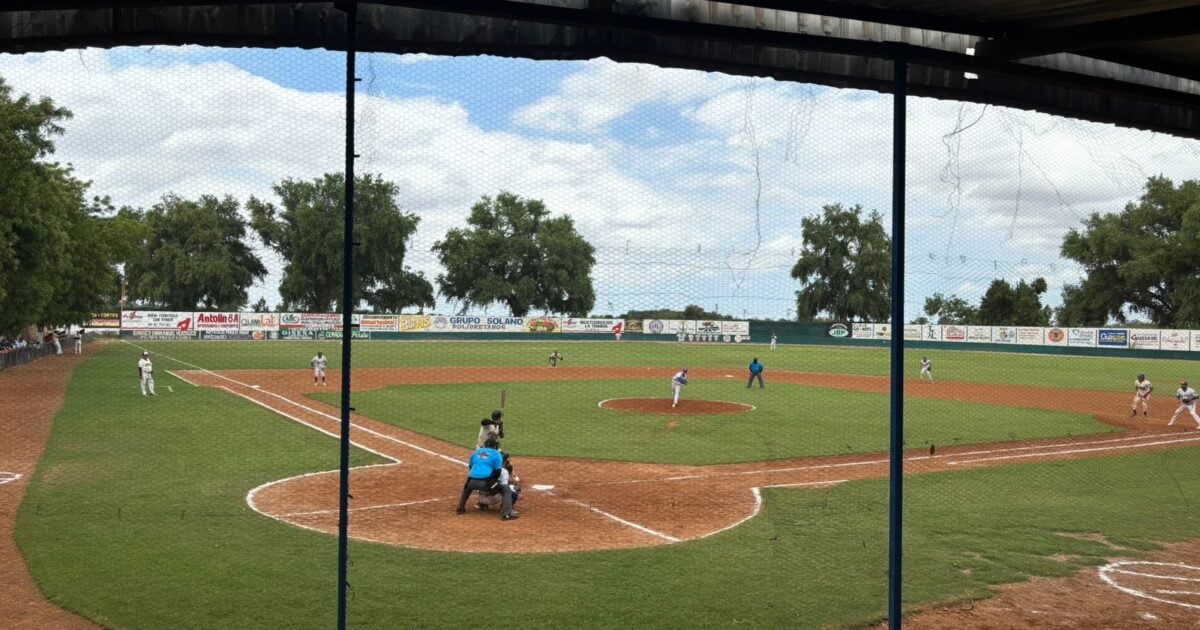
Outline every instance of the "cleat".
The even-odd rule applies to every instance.
[[[457,507],[459,508],[456,508],[456,514],[460,515],[465,513],[465,508],[461,507]]]
[[[515,520],[519,518],[519,513],[515,510],[511,512],[502,516],[502,520],[508,521],[511,520]]]

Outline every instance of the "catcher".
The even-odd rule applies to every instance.
[[[1144,417],[1148,415],[1148,405],[1153,386],[1146,378],[1144,373],[1139,373],[1135,382],[1135,396],[1131,413],[1131,417],[1137,415],[1139,401],[1141,403]]]
[[[1189,387],[1187,381],[1182,381],[1175,397],[1180,401],[1180,405],[1174,413],[1168,425],[1171,426],[1182,412],[1186,410],[1188,411],[1196,423],[1196,428],[1200,430],[1200,416],[1197,416],[1196,409],[1196,403],[1198,396],[1197,392]]]

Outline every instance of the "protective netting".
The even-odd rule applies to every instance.
[[[1174,397],[1200,356],[1195,229],[1200,221],[1196,142],[1000,107],[909,98],[904,322],[889,322],[892,141],[890,95],[631,64],[367,54],[358,56],[354,339],[348,621],[356,627],[457,627],[469,622],[526,627],[851,627],[881,622],[888,607],[888,346],[895,336],[907,338],[904,602],[918,628],[1061,624],[1120,627],[1141,618],[1189,624],[1200,545],[1188,501],[1197,492],[1194,420]],[[90,622],[113,627],[329,627],[335,619],[342,352],[341,256],[345,103],[344,55],[317,51],[156,47],[0,56],[0,178],[0,323],[5,342],[0,384],[7,398],[0,478],[4,565],[22,568],[4,617],[43,627]],[[520,488],[511,521],[489,452],[476,449],[494,431]]]

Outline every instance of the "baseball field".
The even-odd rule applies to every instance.
[[[532,628],[861,627],[882,622],[887,604],[888,478],[888,351],[874,348],[667,343],[605,342],[365,342],[354,346],[349,625],[362,628],[459,628],[471,624]],[[80,358],[35,368],[70,372],[61,405],[3,425],[25,460],[0,459],[0,497],[15,509],[15,549],[0,558],[19,571],[18,550],[42,598],[78,616],[71,623],[122,628],[331,627],[335,618],[340,347],[336,342],[112,342]],[[906,385],[904,602],[912,627],[1129,627],[1154,621],[1154,627],[1193,627],[1200,618],[1200,517],[1191,501],[1200,499],[1200,435],[1189,416],[1168,427],[1176,384],[1196,372],[1196,362],[944,351],[930,351],[936,382],[917,381],[918,350],[910,353]],[[454,512],[480,421],[499,405],[505,399],[506,450],[523,485],[518,520],[504,522],[495,511]],[[1148,416],[1129,417],[1134,377],[1142,371],[1157,385]],[[158,396],[142,397],[134,368],[144,349],[154,361]],[[319,349],[329,356],[328,385],[314,384],[308,361]],[[670,377],[684,366],[690,371],[679,408],[670,407]],[[765,365],[765,388],[746,387],[747,363],[755,356]],[[0,373],[0,386],[23,377],[20,368]],[[554,369],[545,359],[556,348],[566,360]],[[11,597],[5,619],[23,620]]]

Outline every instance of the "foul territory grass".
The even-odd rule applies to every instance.
[[[833,454],[886,451],[888,446],[888,397],[884,395],[773,383],[765,389],[747,389],[739,379],[735,381],[693,380],[685,389],[687,399],[732,401],[755,406],[753,411],[715,415],[672,415],[622,412],[598,407],[600,400],[619,397],[669,399],[669,387],[659,380],[627,380],[530,382],[388,387],[354,394],[354,405],[361,414],[463,446],[474,446],[480,420],[499,404],[501,388],[507,394],[505,450],[517,454],[688,464],[715,464]],[[906,400],[906,440],[912,446],[968,444],[1110,432],[1114,429],[1086,415],[915,398]],[[336,405],[338,394],[321,392],[312,397]]]
[[[353,363],[355,367],[500,366],[545,367],[548,353],[556,349],[566,357],[565,366],[622,366],[663,368],[667,378],[681,367],[727,368],[740,377],[753,356],[764,363],[768,380],[772,370],[786,370],[887,376],[889,368],[888,348],[820,346],[780,346],[775,353],[760,345],[732,344],[688,344],[635,341],[563,341],[558,337],[544,340],[516,341],[406,342],[366,341],[354,342]],[[1143,371],[1162,393],[1173,393],[1180,379],[1200,381],[1196,362],[1177,360],[908,349],[907,377],[917,378],[919,357],[927,355],[934,361],[934,373],[939,380],[999,383],[1050,388],[1074,388],[1133,393],[1134,377]],[[170,356],[211,369],[309,369],[309,359],[320,349],[330,358],[329,368],[340,368],[340,341],[206,341],[202,342],[137,342],[137,347],[128,344],[131,354],[143,346],[163,355],[166,368],[184,367],[165,358]]]
[[[334,537],[286,526],[248,511],[244,492],[263,482],[311,470],[329,469],[336,458],[336,441],[222,393],[159,379],[176,390],[147,401],[128,394],[128,356],[114,347],[79,368],[19,515],[17,539],[34,577],[50,598],[105,625],[124,628],[331,627],[334,608],[336,561]],[[461,628],[482,613],[495,627],[796,627],[844,627],[879,620],[886,608],[887,481],[880,478],[823,489],[766,489],[763,513],[739,527],[698,542],[638,550],[536,555],[425,552],[352,542],[350,622],[353,627]],[[1059,575],[1098,563],[1113,552],[1101,544],[1061,535],[1092,532],[1133,550],[1200,536],[1200,520],[1188,498],[1200,495],[1200,448],[1137,455],[914,476],[906,480],[905,594],[908,607],[985,595],[992,586],[1040,575]],[[478,575],[494,576],[501,585],[498,598],[481,604],[473,585]],[[703,510],[705,497],[682,497]]]

